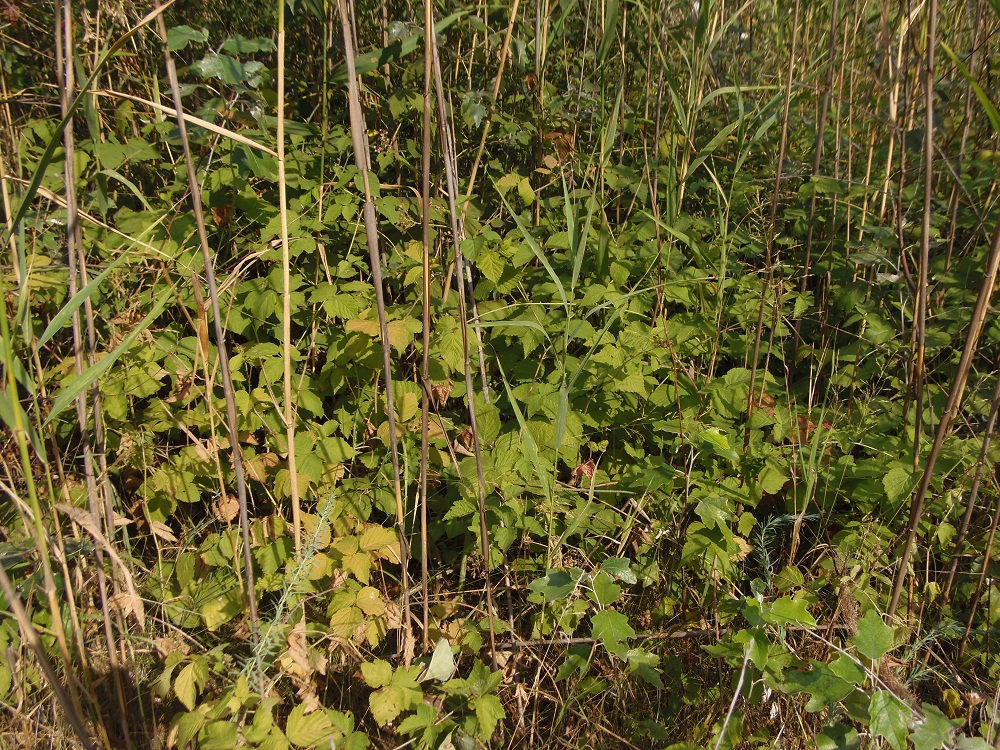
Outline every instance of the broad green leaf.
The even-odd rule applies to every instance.
[[[314,747],[330,737],[333,731],[332,725],[329,718],[321,708],[310,713],[306,713],[306,707],[303,703],[294,707],[289,715],[285,730],[286,738],[295,746],[305,748]]]
[[[170,52],[176,52],[185,49],[190,42],[203,43],[208,40],[208,35],[207,31],[203,29],[199,30],[194,29],[186,25],[181,25],[168,29],[167,34],[167,47]]]
[[[856,647],[860,653],[870,659],[875,660],[880,658],[892,648],[893,642],[893,630],[883,622],[882,617],[873,609],[867,612],[858,622],[857,633],[853,639]]]
[[[436,645],[430,661],[421,681],[433,680],[444,682],[450,679],[454,673],[456,668],[451,646],[449,642],[446,638],[440,638]]]
[[[174,682],[174,692],[179,701],[190,711],[193,711],[197,701],[198,688],[196,683],[195,668],[195,663],[189,663],[179,672]]]
[[[474,709],[479,726],[478,737],[484,742],[488,742],[494,731],[498,722],[507,716],[502,704],[496,695],[488,694],[479,696],[471,701],[470,705]]]
[[[717,428],[709,428],[701,431],[700,436],[704,448],[733,462],[738,461],[739,457],[735,450],[731,446],[727,437]]]
[[[771,604],[764,606],[762,615],[765,621],[773,625],[782,626],[794,624],[810,628],[818,627],[816,621],[808,611],[806,600],[795,599],[785,596],[778,599]]]
[[[200,750],[230,750],[238,745],[237,725],[231,721],[213,721],[204,727],[199,734],[198,744]]]
[[[838,723],[826,727],[816,737],[817,750],[860,750],[861,746],[860,737],[856,729],[844,724]]]
[[[869,710],[870,718],[869,728],[874,735],[885,739],[894,750],[905,750],[910,714],[909,708],[888,691],[879,690],[874,693],[872,697]]]
[[[603,643],[608,650],[617,655],[624,657],[626,650],[622,645],[623,641],[635,637],[636,633],[630,625],[626,616],[618,611],[607,609],[592,615],[592,637]]]
[[[605,560],[601,566],[601,570],[607,573],[616,579],[626,584],[633,585],[637,583],[638,579],[636,575],[632,570],[628,559],[615,557]]]
[[[568,596],[575,589],[580,576],[572,577],[569,572],[565,571],[548,570],[544,576],[529,583],[528,588],[543,595],[548,603]]]
[[[813,660],[811,670],[807,672],[798,670],[790,670],[785,673],[785,689],[792,693],[806,692],[810,694],[810,699],[806,706],[806,710],[813,713],[823,710],[837,703],[846,697],[855,689],[855,685],[839,677],[831,670],[827,664]]]
[[[387,661],[377,658],[374,662],[361,664],[361,671],[365,681],[370,687],[379,688],[388,685],[391,681],[393,673],[392,665]]]
[[[923,703],[922,707],[925,715],[924,719],[914,731],[909,738],[915,750],[936,750],[940,748],[950,746],[955,730],[964,723],[964,719],[951,720],[935,706],[931,704]]]
[[[621,587],[614,583],[612,577],[604,572],[600,572],[594,577],[591,595],[599,606],[605,607],[617,601],[621,595],[622,590]]]
[[[192,712],[182,713],[174,720],[173,725],[177,731],[176,737],[177,747],[186,748],[189,744],[198,734],[206,720],[204,715],[200,712],[190,711]]]
[[[276,49],[274,41],[269,38],[260,37],[252,39],[248,39],[237,34],[227,39],[221,46],[221,49],[226,52],[235,55],[251,54],[259,52],[270,52]]]

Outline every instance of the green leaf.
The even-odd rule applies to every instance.
[[[861,746],[860,736],[855,728],[838,723],[831,726],[825,727],[821,733],[817,735],[816,740],[817,750],[860,750]]]
[[[605,607],[617,601],[620,596],[622,591],[621,587],[614,583],[612,577],[603,571],[598,573],[593,580],[592,595],[596,603],[600,606]]]
[[[873,694],[869,709],[870,720],[869,725],[870,730],[873,734],[886,740],[893,750],[905,750],[908,731],[908,722],[910,714],[909,708],[890,692],[879,690]]]
[[[393,673],[392,665],[387,661],[377,658],[374,662],[361,664],[361,669],[364,680],[370,687],[379,688],[386,686],[391,682]]]
[[[865,669],[854,659],[846,655],[841,654],[837,659],[830,663],[830,668],[834,673],[852,684],[859,686],[863,685],[867,675]]]
[[[177,698],[188,711],[193,711],[197,700],[198,688],[196,683],[195,668],[194,662],[187,664],[180,672],[177,676],[174,682],[174,691]]]
[[[93,365],[89,367],[60,390],[54,401],[49,413],[43,423],[43,428],[47,425],[84,391],[88,388],[116,362],[122,355],[128,351],[139,336],[162,312],[167,301],[172,298],[174,290],[172,286],[160,294],[151,310],[114,350],[107,354]]]
[[[263,63],[255,61],[242,62],[226,54],[210,53],[202,59],[192,64],[191,69],[203,78],[216,78],[227,84],[234,86],[244,84],[255,87],[259,84],[261,75],[264,69]]]
[[[533,591],[543,594],[547,602],[550,602],[567,597],[576,587],[582,573],[579,569],[573,568],[572,571],[580,573],[572,577],[568,571],[548,570],[544,576],[529,583],[528,588]]]
[[[235,55],[251,54],[259,52],[267,52],[274,51],[276,48],[274,41],[268,38],[261,37],[252,39],[248,39],[237,34],[228,39],[221,45],[221,49],[226,52]]]
[[[596,640],[601,641],[609,651],[624,658],[626,651],[621,644],[623,640],[635,637],[636,633],[630,625],[626,616],[618,611],[607,609],[592,615],[592,637]]]
[[[487,694],[474,699],[469,703],[475,712],[479,727],[477,735],[482,742],[487,742],[495,730],[497,723],[507,715],[497,695]]]
[[[113,261],[98,275],[92,279],[67,302],[61,307],[59,311],[51,320],[34,346],[33,352],[36,353],[71,319],[73,314],[88,298],[92,296],[106,277],[125,260],[129,257],[129,253],[123,253]]]
[[[173,721],[173,725],[177,731],[176,737],[177,747],[182,748],[186,748],[191,741],[195,738],[202,727],[205,723],[205,716],[200,712],[193,712],[183,713]]]
[[[170,28],[167,32],[167,47],[170,52],[176,52],[185,49],[189,43],[204,43],[208,38],[208,34],[206,30],[197,30],[185,25]]]
[[[449,642],[446,638],[440,638],[437,643],[430,661],[424,674],[421,681],[436,680],[442,682],[449,680],[454,673],[456,668],[451,646]]]
[[[636,575],[632,570],[628,559],[615,557],[605,560],[601,566],[601,570],[608,574],[617,580],[629,585],[633,585],[637,583],[638,579]]]
[[[305,704],[298,704],[290,713],[286,725],[285,734],[290,742],[298,747],[309,748],[317,745],[331,736],[333,728],[329,718],[323,710],[316,710],[307,714]]]
[[[704,448],[715,454],[734,462],[738,461],[739,457],[735,450],[730,445],[727,437],[717,428],[709,428],[702,431],[700,435]]]
[[[800,625],[809,628],[814,628],[818,625],[807,609],[807,601],[800,599],[793,599],[785,595],[769,605],[765,605],[762,614],[764,620],[773,625],[784,626],[791,624]]]
[[[835,704],[844,699],[855,689],[855,685],[837,676],[825,663],[813,660],[811,670],[807,672],[796,670],[785,672],[785,689],[792,693],[806,692],[810,694],[810,699],[805,707],[807,711],[815,713]]]
[[[230,750],[238,745],[237,725],[230,721],[213,721],[203,728],[198,739],[199,750]]]
[[[884,475],[882,481],[886,496],[890,503],[894,505],[903,501],[912,491],[916,481],[911,470],[903,466],[895,466]]]
[[[916,750],[935,750],[950,745],[956,729],[964,723],[964,719],[951,720],[935,706],[931,704],[923,703],[922,707],[925,715],[924,719],[911,735],[910,740]]]
[[[860,653],[870,659],[875,660],[880,658],[893,647],[893,630],[883,622],[882,618],[874,609],[869,611],[858,621],[857,632],[853,640]]]

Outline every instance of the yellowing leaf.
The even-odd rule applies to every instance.
[[[329,718],[323,710],[317,710],[307,714],[305,704],[300,704],[291,710],[286,726],[285,733],[289,741],[295,746],[305,748],[314,747],[331,736],[333,728]]]
[[[195,667],[195,663],[188,663],[180,672],[174,682],[174,691],[177,698],[189,711],[193,711],[197,698],[198,689],[196,684]]]

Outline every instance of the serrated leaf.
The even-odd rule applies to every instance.
[[[479,727],[477,734],[480,740],[487,742],[495,730],[497,723],[507,715],[498,697],[494,695],[489,694],[477,697],[471,701],[471,705],[475,712]]]
[[[377,659],[370,663],[366,662],[361,664],[361,671],[366,684],[374,688],[380,688],[386,686],[391,682],[393,675],[393,670],[390,663],[381,659]]]
[[[286,725],[285,734],[290,743],[298,747],[309,748],[317,745],[330,737],[333,732],[333,728],[329,718],[324,710],[316,710],[311,713],[306,713],[306,704],[298,704],[290,713]]]
[[[487,248],[480,253],[475,260],[475,264],[479,270],[486,278],[495,283],[501,278],[505,265],[504,259],[494,250]]]
[[[882,617],[874,610],[870,610],[858,621],[857,632],[853,640],[860,653],[870,659],[875,660],[880,658],[892,648],[893,642],[893,630],[883,622]]]
[[[190,712],[181,714],[174,722],[172,726],[176,727],[176,737],[177,747],[186,748],[191,741],[196,737],[206,720],[204,715],[199,712]]]
[[[916,481],[911,470],[902,466],[895,466],[886,473],[883,477],[882,482],[887,498],[891,504],[895,505],[903,501],[912,491]]]
[[[230,721],[213,721],[204,727],[199,734],[198,742],[199,750],[230,750],[237,746],[238,736],[236,725]]]
[[[195,669],[195,665],[193,662],[186,665],[177,676],[174,682],[174,692],[177,698],[188,711],[193,711],[197,698],[198,688],[196,682]]]
[[[625,650],[621,645],[624,640],[635,637],[636,633],[629,624],[628,619],[625,615],[617,611],[608,609],[594,614],[591,619],[592,625],[592,637],[603,643],[608,650],[620,656],[624,656]]]
[[[869,709],[870,720],[869,727],[873,734],[886,740],[894,750],[905,750],[908,732],[909,708],[888,691],[879,690],[873,694]]]

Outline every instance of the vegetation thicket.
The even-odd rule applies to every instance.
[[[2,211],[0,350],[0,748],[585,748],[858,748],[986,750],[1000,742],[999,450],[991,441],[1000,407],[1000,319],[992,305],[1000,257],[998,0],[821,1],[486,0],[0,1],[0,179]]]

